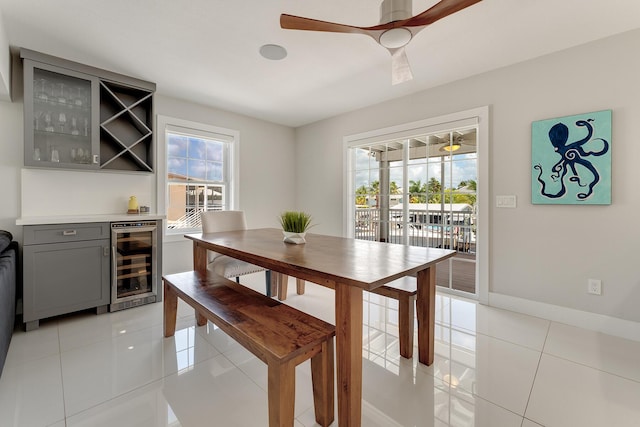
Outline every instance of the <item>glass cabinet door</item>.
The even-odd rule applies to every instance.
[[[25,165],[51,168],[98,169],[99,163],[98,136],[94,129],[97,102],[98,82],[95,77],[31,61],[25,61]]]

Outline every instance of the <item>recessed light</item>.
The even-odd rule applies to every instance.
[[[285,48],[279,45],[271,44],[266,44],[261,46],[259,51],[262,56],[267,59],[272,60],[282,60],[287,56],[287,52]]]

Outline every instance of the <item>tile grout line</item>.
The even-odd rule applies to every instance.
[[[531,387],[523,413],[523,424],[525,417],[527,420],[526,415],[533,391],[537,378],[541,362],[542,357],[544,354],[545,349],[549,335],[551,327],[552,322],[550,320],[547,329],[547,330],[542,348],[540,351],[540,354],[534,375],[533,380]]]
[[[67,414],[65,394],[63,369],[62,362],[62,355],[60,337],[60,326],[59,322],[56,322],[56,332],[58,344],[58,352],[60,372],[61,390],[62,401],[63,409],[63,420],[66,427],[67,424]]]
[[[626,377],[617,373],[611,372],[611,371],[592,366],[588,364],[581,362],[565,357],[549,352],[544,352],[547,356],[551,357],[571,363],[580,366],[610,375],[618,378],[640,384],[640,379],[637,379]],[[566,325],[566,324],[559,322],[550,321],[550,326],[555,323],[562,325]],[[604,334],[604,335],[612,336],[608,334]]]
[[[65,427],[67,424],[68,417],[75,417],[85,412],[89,411],[106,403],[111,402],[136,391],[142,388],[147,387],[157,381],[163,381],[168,377],[177,374],[182,370],[178,370],[178,371],[166,374],[164,372],[160,378],[139,385],[131,389],[110,397],[105,400],[99,402],[72,414],[67,415],[66,406],[64,396],[64,387],[62,388],[63,400],[63,404]],[[91,343],[89,344],[85,344],[81,346],[67,350],[66,353],[82,348],[86,346],[95,344],[97,343]],[[100,341],[110,340],[112,343],[121,337],[117,336],[111,336]],[[61,376],[61,381],[64,386],[64,375],[62,373],[62,352],[60,352]],[[157,325],[152,325],[151,327],[145,328],[135,331],[136,332],[143,331],[147,329],[157,327]],[[194,362],[194,366],[208,361],[210,359],[206,359],[199,362]],[[218,351],[219,355],[223,354],[210,344],[214,348]],[[164,335],[161,340],[165,339]],[[217,355],[212,357],[217,357]]]

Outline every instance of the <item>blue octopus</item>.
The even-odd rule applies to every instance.
[[[556,199],[562,197],[566,192],[565,177],[570,169],[573,175],[568,178],[570,183],[575,183],[581,187],[589,187],[586,191],[581,192],[577,194],[577,199],[584,200],[592,195],[594,186],[600,181],[600,176],[598,172],[591,162],[585,158],[591,156],[601,156],[607,153],[609,149],[609,143],[605,139],[599,138],[591,139],[593,135],[593,127],[591,123],[593,119],[575,121],[578,127],[586,127],[588,132],[587,136],[578,141],[568,144],[569,130],[565,124],[561,123],[556,124],[549,130],[549,139],[555,150],[562,158],[552,167],[552,172],[550,176],[553,181],[560,180],[561,188],[557,193],[546,193],[546,182],[541,178],[543,174],[543,170],[540,164],[535,165],[533,168],[539,171],[537,179],[541,186],[541,194],[547,197]],[[576,165],[580,165],[592,173],[592,178],[590,182],[584,184],[581,177],[576,169]],[[603,142],[603,148],[599,151],[586,151],[582,146],[591,141],[599,141]]]

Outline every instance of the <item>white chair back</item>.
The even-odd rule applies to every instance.
[[[238,277],[243,275],[266,271],[265,277],[266,283],[266,294],[271,297],[271,276],[269,271],[262,267],[211,251],[207,251],[207,257],[208,259],[207,268],[212,271],[225,277],[236,277],[236,282],[240,283]],[[205,212],[201,212],[201,221],[203,233],[208,233],[239,230],[247,230],[247,225],[245,216],[243,211],[209,211]]]
[[[238,230],[246,230],[247,226],[245,216],[243,211],[235,211],[230,210],[226,211],[209,211],[201,212],[202,233],[207,233]],[[212,251],[208,251],[208,261],[209,263],[221,255]]]
[[[201,212],[201,220],[203,233],[219,232],[223,231],[242,230],[246,230],[247,226],[245,216],[243,211],[208,211],[206,212]]]

